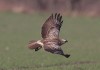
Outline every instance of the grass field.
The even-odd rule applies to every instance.
[[[74,18],[63,16],[64,23],[61,30],[60,36],[66,39],[70,42],[63,45],[62,48],[63,49],[65,53],[67,53],[71,54],[71,57],[67,59],[66,58],[59,55],[56,55],[43,51],[43,49],[37,52],[34,52],[34,50],[31,50],[27,48],[28,42],[29,41],[33,39],[38,40],[38,39],[42,39],[41,36],[40,32],[42,24],[43,24],[46,19],[50,14],[42,14],[44,15],[38,14],[29,15],[27,14],[23,14],[5,13],[0,13],[0,70],[100,70],[100,18],[94,18],[80,17]]]

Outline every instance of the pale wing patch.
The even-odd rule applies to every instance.
[[[59,36],[59,30],[55,28],[51,29],[48,37],[51,38],[55,38]]]

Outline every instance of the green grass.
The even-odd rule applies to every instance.
[[[43,49],[37,52],[34,52],[34,50],[30,50],[27,48],[28,42],[29,41],[33,39],[38,40],[38,39],[42,39],[41,36],[40,31],[41,33],[41,27],[44,22],[49,15],[50,14],[42,14],[44,15],[38,14],[31,14],[33,15],[23,14],[5,13],[0,13],[0,70],[62,70],[100,70],[100,18],[94,18],[80,17],[74,18],[63,16],[64,23],[61,30],[60,36],[66,39],[70,42],[63,45],[62,48],[63,49],[65,53],[67,53],[71,54],[71,57],[67,59],[66,58],[59,55],[56,55],[43,51]]]

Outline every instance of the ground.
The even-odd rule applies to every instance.
[[[100,70],[100,18],[79,17],[69,17],[63,16],[64,23],[61,30],[60,36],[63,38],[67,39],[69,42],[63,45],[62,48],[66,54],[67,53],[71,54],[72,55],[68,58],[58,55],[56,55],[43,51],[43,49],[39,50],[41,51],[36,52],[27,48],[28,42],[33,39],[38,40],[38,39],[42,39],[41,36],[40,31],[41,33],[41,27],[44,22],[46,19],[50,14],[30,14],[32,15],[27,14],[23,14],[5,13],[0,13],[0,70],[39,70],[78,70]]]

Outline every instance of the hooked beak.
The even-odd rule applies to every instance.
[[[67,40],[64,42],[69,42]]]

